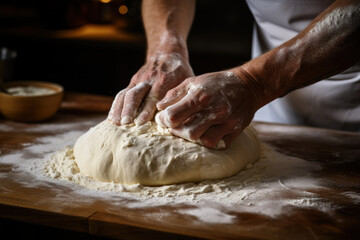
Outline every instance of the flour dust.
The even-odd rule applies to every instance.
[[[331,215],[336,208],[335,200],[329,199],[318,193],[326,189],[326,185],[314,174],[322,169],[320,163],[312,162],[282,154],[274,150],[271,146],[262,144],[261,158],[255,163],[232,177],[220,180],[205,181],[198,183],[177,184],[157,187],[149,187],[138,184],[126,185],[110,182],[99,182],[80,173],[74,160],[72,147],[77,139],[81,135],[91,127],[103,120],[103,116],[90,121],[72,116],[66,116],[63,120],[65,124],[47,123],[29,127],[26,131],[34,133],[52,132],[52,136],[39,137],[33,142],[22,143],[22,150],[15,150],[10,152],[0,149],[0,165],[11,165],[10,171],[0,173],[0,181],[12,179],[25,188],[51,189],[57,195],[43,200],[54,204],[54,211],[72,207],[90,205],[97,201],[106,201],[113,207],[106,210],[116,212],[119,206],[134,209],[163,206],[176,206],[185,204],[188,208],[182,208],[181,213],[209,223],[232,223],[236,217],[231,212],[241,212],[265,215],[271,217],[277,217],[283,214],[289,214],[289,207],[298,208],[315,209]],[[348,191],[341,194],[347,201],[357,205],[360,201],[360,197],[356,192]],[[0,126],[0,132],[17,132],[17,124],[10,126]],[[3,194],[11,193],[12,189],[1,183],[0,188]],[[37,204],[41,206],[42,202],[40,200]]]

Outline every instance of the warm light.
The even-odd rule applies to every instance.
[[[111,0],[99,0],[103,3],[107,3],[111,2]]]
[[[128,11],[128,9],[126,5],[121,5],[119,8],[119,13],[123,15],[127,13]]]

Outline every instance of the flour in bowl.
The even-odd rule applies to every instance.
[[[34,96],[49,95],[55,93],[55,90],[49,88],[34,86],[18,86],[14,87],[11,87],[7,88],[7,92],[12,95],[17,96]]]

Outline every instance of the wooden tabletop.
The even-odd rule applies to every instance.
[[[48,181],[43,177],[37,177],[18,168],[19,159],[39,159],[46,153],[62,148],[62,140],[71,135],[65,135],[75,128],[79,134],[106,118],[106,114],[111,105],[112,98],[85,94],[67,93],[60,110],[55,117],[43,123],[29,124],[12,122],[0,117],[0,218],[20,221],[107,237],[129,239],[157,238],[161,239],[196,238],[221,239],[360,239],[360,134],[323,129],[267,123],[254,123],[262,142],[269,145],[278,152],[289,157],[289,161],[303,161],[314,166],[314,170],[309,170],[309,177],[300,178],[307,184],[322,183],[314,190],[305,189],[303,194],[312,194],[310,198],[305,198],[300,201],[290,201],[293,189],[285,189],[286,193],[276,197],[281,203],[287,200],[288,204],[279,205],[274,201],[256,211],[245,210],[243,205],[229,209],[219,201],[213,209],[213,202],[200,210],[200,203],[182,202],[144,206],[140,200],[131,200],[120,197],[105,198],[106,194],[88,195],[78,192],[62,181]],[[46,150],[41,147],[45,140],[59,144]],[[267,183],[261,182],[262,189],[253,188],[254,193],[264,190]],[[289,186],[297,180],[290,177],[286,179]],[[265,203],[264,199],[257,201],[256,197],[253,203]],[[268,214],[276,208],[280,208],[276,214]],[[197,213],[205,210],[205,218]],[[206,217],[206,212],[214,217],[210,220]],[[283,185],[279,174],[278,184]]]

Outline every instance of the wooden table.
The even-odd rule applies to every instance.
[[[55,117],[44,123],[32,124],[16,123],[0,118],[0,218],[7,220],[24,222],[61,229],[97,236],[127,239],[157,238],[161,239],[196,238],[225,239],[359,239],[360,235],[360,134],[322,129],[276,124],[254,123],[262,142],[271,145],[281,153],[300,158],[317,165],[317,170],[311,173],[312,177],[323,180],[323,185],[316,193],[328,207],[334,209],[329,213],[308,205],[308,207],[289,205],[281,215],[269,216],[265,214],[244,212],[240,208],[236,211],[223,211],[232,216],[232,222],[208,222],[190,215],[183,214],[183,209],[195,209],[196,205],[187,203],[133,208],[118,203],[123,200],[114,201],[100,196],[88,197],[78,194],[67,186],[27,176],[23,171],[17,171],[9,159],[9,156],[23,156],[29,154],[28,147],[34,146],[47,137],[54,139],[72,126],[76,126],[78,131],[84,131],[105,118],[113,99],[107,97],[67,93],[61,108]],[[33,152],[28,156],[34,159],[41,156]]]

